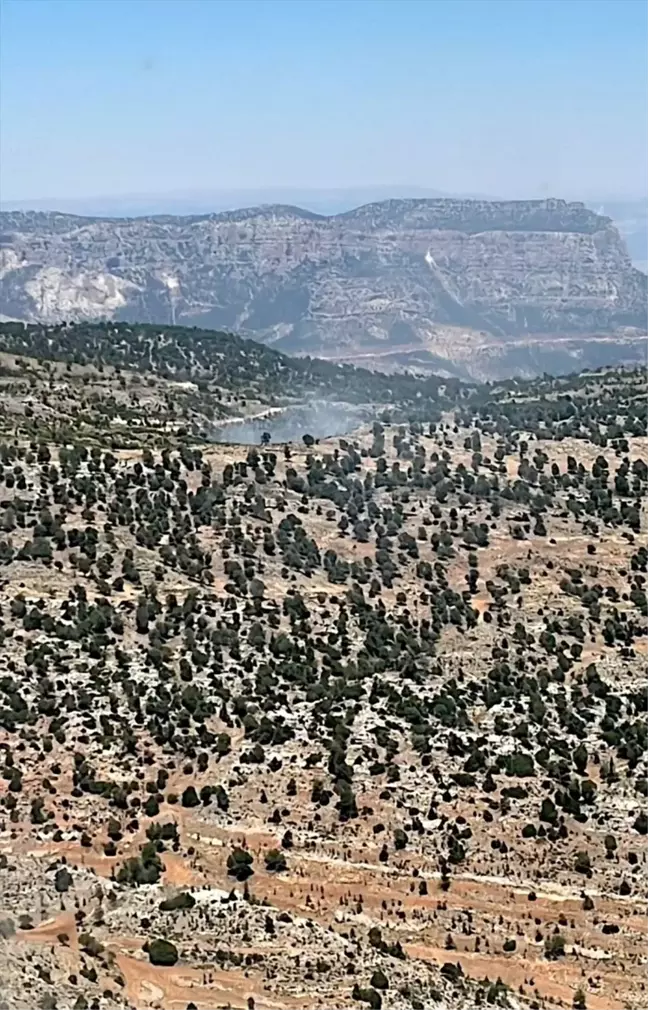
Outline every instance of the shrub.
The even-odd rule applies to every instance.
[[[135,885],[157,883],[164,868],[163,864],[151,843],[147,843],[142,849],[140,856],[127,859],[117,872],[116,879],[118,883]]]
[[[382,998],[377,990],[372,988],[360,988],[356,983],[353,988],[352,993],[352,999],[368,1003],[372,1010],[381,1010],[382,1004]]]
[[[635,820],[633,826],[636,831],[641,834],[644,835],[648,834],[648,816],[646,812],[642,811]]]
[[[194,898],[189,892],[181,892],[173,897],[163,900],[158,906],[161,911],[172,911],[184,909],[189,909],[194,907],[196,903]]]
[[[181,800],[182,806],[188,808],[198,806],[200,801],[195,789],[193,786],[189,786],[183,791]]]
[[[173,966],[178,960],[178,951],[174,944],[163,939],[157,939],[149,943],[146,947],[151,964],[158,966]]]
[[[587,852],[583,851],[578,851],[575,858],[574,871],[590,877],[592,873],[591,860]]]
[[[530,755],[518,752],[509,756],[507,763],[507,772],[510,776],[523,777],[529,777],[535,774],[534,760]]]
[[[54,885],[57,892],[62,893],[66,892],[69,889],[73,882],[71,875],[66,867],[62,867],[56,872]]]
[[[372,974],[369,985],[378,990],[384,990],[388,989],[388,980],[384,973],[379,968]]]
[[[565,938],[559,933],[548,936],[545,940],[545,957],[550,960],[554,960],[565,955]]]
[[[249,878],[254,872],[252,868],[253,858],[248,851],[236,847],[230,854],[227,860],[227,864],[228,874],[236,878],[240,883]]]
[[[405,848],[408,841],[408,837],[404,830],[400,828],[396,828],[394,831],[394,846],[396,850],[400,850]]]
[[[461,966],[459,963],[445,962],[440,969],[442,975],[449,980],[454,983],[458,982],[463,977],[463,971]]]
[[[272,849],[267,852],[265,856],[265,862],[266,870],[273,872],[281,872],[287,869],[286,857],[282,851],[277,849]]]

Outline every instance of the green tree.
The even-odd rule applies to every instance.
[[[160,938],[149,942],[145,947],[148,954],[150,963],[157,966],[171,966],[176,964],[178,960],[178,950],[174,944],[166,940]]]

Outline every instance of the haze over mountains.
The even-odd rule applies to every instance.
[[[207,214],[247,207],[281,204],[301,207],[319,214],[332,215],[348,211],[365,204],[391,199],[453,198],[460,199],[495,199],[495,194],[477,193],[451,193],[428,187],[405,185],[372,185],[366,186],[333,187],[326,189],[307,187],[283,187],[248,189],[229,189],[225,188],[157,193],[138,193],[89,197],[54,197],[26,200],[0,201],[0,210],[28,210],[51,211],[84,216],[115,217],[146,216],[162,214]],[[590,210],[611,217],[625,241],[634,264],[648,274],[648,200],[602,196],[583,201]]]
[[[411,367],[479,378],[552,372],[642,360],[646,322],[646,277],[633,267],[623,240],[610,218],[593,212],[582,203],[419,198],[386,200],[329,216],[291,206],[275,205],[200,215],[152,215],[138,218],[84,217],[54,212],[8,211],[0,215],[0,313],[13,318],[49,322],[97,318],[190,325],[241,332],[293,354],[308,353],[394,368]]]
[[[5,201],[0,201],[0,210],[47,210],[79,215],[117,217],[169,214],[205,214],[250,207],[280,204],[296,206],[324,215],[340,213],[368,203],[391,199],[481,196],[483,194],[452,194],[425,187],[375,185],[360,187],[333,187],[326,189],[307,187],[266,187],[238,189],[225,188],[182,190],[158,193],[138,193],[80,198],[76,197]]]

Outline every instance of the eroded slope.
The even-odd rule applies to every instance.
[[[87,398],[89,445],[59,442],[38,410],[26,417],[20,396],[8,402],[1,446],[2,674],[0,678],[2,949],[11,1005],[145,1006],[382,1007],[579,1006],[607,1010],[644,1006],[645,820],[645,551],[641,538],[647,469],[641,374],[613,374],[495,390],[463,401],[436,421],[401,426],[378,422],[342,440],[281,448],[210,446],[149,429],[150,446],[136,447],[117,422],[109,450],[98,439],[105,378],[84,366],[88,371],[67,397]],[[52,365],[29,362],[27,379],[41,404],[55,392]],[[158,965],[161,937],[172,945],[174,964]],[[168,411],[172,379],[151,390]],[[6,388],[19,383],[14,358]]]

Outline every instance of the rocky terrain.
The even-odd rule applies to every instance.
[[[522,1010],[640,1010],[645,1006],[646,818],[646,502],[648,445],[643,371],[607,371],[487,387],[393,375],[285,357],[266,347],[214,333],[126,325],[46,327],[0,325],[0,1004],[11,1010],[145,1010],[364,1010],[473,1010],[491,1006]],[[222,441],[222,428],[285,410],[296,428],[292,442],[253,445]],[[298,429],[311,417],[296,410],[326,399],[347,404],[354,429],[329,440]]]
[[[477,379],[574,371],[584,367],[640,362],[645,354],[646,276],[634,268],[613,222],[578,204],[558,200],[505,202],[415,199],[386,201],[328,217],[282,205],[191,217],[85,218],[50,212],[7,212],[0,214],[0,313],[3,317],[46,322],[107,319],[237,330],[294,354],[317,353],[388,369],[405,367]]]
[[[648,200],[645,198],[641,200],[606,201],[602,204],[591,205],[593,210],[612,218],[624,241],[634,265],[641,269],[644,273],[648,273]]]

